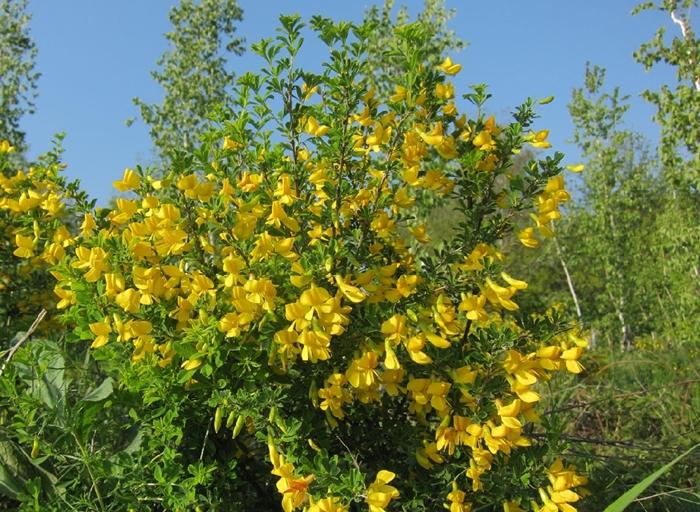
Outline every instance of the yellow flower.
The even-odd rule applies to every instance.
[[[534,147],[544,149],[550,148],[552,146],[551,143],[546,140],[549,134],[549,130],[542,130],[535,133],[529,134],[528,139],[529,143]]]
[[[409,229],[411,233],[419,243],[425,244],[429,242],[431,238],[427,234],[425,225],[421,224],[421,225]]]
[[[305,319],[311,321],[315,313],[319,318],[324,312],[325,303],[332,297],[325,288],[319,287],[312,283],[309,289],[305,290],[301,295],[299,299],[300,304],[308,308]]]
[[[386,393],[392,396],[398,396],[400,392],[406,392],[402,387],[398,386],[403,380],[405,373],[404,369],[399,369],[397,370],[385,370],[380,376],[380,380]]]
[[[15,147],[10,144],[8,140],[2,140],[0,143],[0,153],[11,153],[15,151]]]
[[[304,361],[310,361],[315,363],[319,360],[327,360],[330,356],[329,348],[330,346],[330,337],[327,333],[320,331],[305,330],[299,334],[298,341],[303,345],[301,356]]]
[[[287,174],[283,174],[279,176],[276,187],[273,194],[282,204],[287,205],[291,205],[296,199],[295,192],[292,186],[291,177]]]
[[[15,236],[15,243],[17,247],[14,251],[13,254],[18,257],[23,258],[30,258],[34,256],[34,250],[35,240],[30,237],[17,234]]]
[[[583,366],[577,361],[581,356],[583,352],[583,347],[574,347],[566,350],[562,353],[561,357],[565,362],[566,367],[569,372],[577,374],[583,372]]]
[[[459,64],[454,64],[450,57],[446,57],[444,61],[440,64],[439,69],[443,71],[446,75],[454,75],[460,72],[463,67]]]
[[[539,241],[535,238],[534,233],[534,229],[531,227],[527,227],[518,233],[518,238],[522,244],[526,247],[531,248],[537,248],[539,245]]]
[[[496,146],[495,140],[492,137],[491,133],[486,130],[482,130],[476,135],[472,141],[473,145],[478,149],[484,151],[492,151]]]
[[[139,310],[140,304],[140,294],[138,290],[131,288],[129,288],[117,294],[115,298],[115,302],[125,311],[131,313],[135,313]]]
[[[431,469],[434,464],[440,464],[445,462],[444,457],[438,453],[437,443],[433,442],[429,442],[426,440],[423,441],[424,446],[416,451],[416,460],[424,469]]]
[[[406,349],[412,361],[418,364],[429,364],[433,362],[433,359],[422,350],[425,346],[425,337],[423,334],[419,334],[411,337],[406,341]]]
[[[376,122],[373,133],[367,136],[365,141],[370,150],[377,152],[380,150],[380,146],[389,142],[392,131],[392,127],[384,127],[380,122]]]
[[[237,181],[237,187],[245,192],[251,192],[255,191],[262,182],[263,178],[261,175],[245,171]]]
[[[311,135],[316,137],[320,137],[326,134],[329,130],[329,126],[319,124],[315,117],[311,116],[307,120],[304,127],[304,131]]]
[[[526,282],[515,279],[503,271],[500,276],[511,286],[519,290],[527,289],[528,285]]]
[[[500,306],[509,311],[513,311],[518,309],[518,305],[511,300],[516,291],[516,287],[510,286],[507,288],[501,286],[493,282],[490,278],[486,278],[485,284],[482,288],[482,292],[490,303],[496,306]]]
[[[503,503],[503,511],[506,512],[525,512],[516,501],[508,501]]]
[[[458,488],[457,482],[453,480],[452,487],[452,491],[448,494],[447,499],[450,501],[449,506],[449,512],[471,512],[472,508],[471,504],[467,502],[465,504],[466,493]],[[447,507],[447,503],[445,506]]]
[[[322,410],[326,411],[330,410],[333,416],[339,419],[345,418],[345,413],[342,408],[344,404],[348,404],[352,402],[352,396],[349,390],[343,387],[347,381],[346,377],[340,373],[334,373],[326,379],[326,386],[318,391],[318,397],[322,399],[319,406]]]
[[[349,383],[356,388],[368,388],[373,386],[377,380],[377,376],[376,368],[378,364],[378,354],[373,351],[367,351],[360,359],[354,359],[346,372],[346,376]]]
[[[312,474],[305,477],[297,477],[294,473],[294,466],[290,463],[284,463],[284,458],[280,454],[279,458],[280,464],[273,469],[271,473],[281,478],[276,485],[278,492],[283,495],[282,502],[282,507],[285,512],[291,512],[305,501],[307,497],[307,490],[310,483],[314,480],[315,476]]]
[[[391,500],[396,498],[400,495],[398,490],[395,487],[388,485],[395,477],[395,473],[385,470],[380,470],[377,475],[374,482],[367,488],[366,502],[369,506],[370,512],[385,512],[385,509],[389,504]]]
[[[572,466],[565,469],[560,459],[556,459],[548,471],[548,478],[551,484],[546,490],[542,488],[538,489],[543,505],[540,507],[535,504],[535,510],[542,512],[576,512],[576,509],[569,503],[574,503],[580,499],[580,495],[570,489],[586,484],[587,480],[585,477],[576,474]]]
[[[435,95],[439,98],[446,100],[448,100],[454,96],[454,85],[449,82],[447,83],[438,83],[435,88]]]
[[[125,282],[123,277],[121,274],[111,273],[104,273],[105,287],[105,296],[110,299],[114,297],[119,293],[123,291],[125,287]]]
[[[437,122],[432,128],[431,132],[427,133],[422,131],[417,128],[415,129],[425,143],[434,146],[438,146],[443,143],[444,138],[443,131],[443,125],[441,122]]]
[[[189,359],[185,361],[181,364],[181,367],[186,371],[193,370],[199,367],[202,363],[202,359],[198,358],[194,358],[196,359]]]
[[[352,302],[357,303],[362,302],[367,296],[358,288],[347,283],[341,275],[335,275],[335,280],[338,287],[343,296]]]
[[[113,186],[119,191],[124,192],[137,189],[140,185],[140,177],[131,169],[127,168],[124,172],[121,180],[113,182]]]
[[[223,141],[222,148],[224,150],[234,149],[238,149],[242,147],[242,144],[234,140],[228,136],[225,136]]]
[[[385,339],[385,356],[384,365],[387,370],[397,370],[401,368],[400,364],[393,349],[390,339]]]
[[[105,345],[109,340],[109,335],[112,331],[109,319],[105,318],[102,322],[89,323],[89,329],[96,337],[91,344],[91,348],[99,348]]]
[[[435,437],[437,449],[441,451],[447,450],[448,455],[452,456],[455,452],[458,436],[459,434],[457,430],[449,425],[450,416],[446,416],[442,424],[436,429]]]
[[[459,311],[466,312],[467,319],[478,322],[484,322],[488,320],[488,315],[484,308],[486,302],[486,298],[482,293],[477,296],[470,294],[466,295],[462,294],[462,300],[459,306]]]
[[[318,92],[319,87],[317,85],[312,87],[309,87],[306,83],[302,83],[302,92],[304,101],[308,101],[314,94]]]
[[[349,509],[341,503],[339,502],[339,498],[333,497],[328,497],[330,498],[325,498],[318,501],[312,501],[309,507],[306,512],[348,512]]]
[[[94,247],[89,249],[80,245],[75,251],[78,261],[72,263],[73,268],[88,269],[84,276],[84,277],[87,282],[95,282],[99,280],[103,272],[109,269],[106,262],[107,254],[101,247]]]
[[[446,416],[450,410],[450,404],[447,402],[446,397],[451,387],[451,383],[440,381],[432,381],[428,386],[427,393],[430,397],[430,406],[434,409],[442,416]]]
[[[407,92],[406,88],[402,86],[396,85],[394,94],[389,98],[389,103],[399,103],[405,100],[407,96]]]
[[[61,288],[58,284],[54,288],[54,292],[61,300],[57,304],[57,309],[63,309],[75,303],[76,297],[74,291]]]
[[[521,423],[517,417],[520,413],[522,402],[518,399],[516,399],[508,405],[504,405],[500,399],[495,400],[497,411],[504,426],[514,429],[522,427]]]
[[[273,225],[278,228],[283,224],[293,232],[299,231],[299,224],[297,220],[287,215],[280,201],[273,201],[271,207],[271,212],[267,219],[266,224],[269,225]]]

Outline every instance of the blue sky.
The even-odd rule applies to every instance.
[[[167,15],[175,0],[122,0],[115,2],[88,0],[30,0],[31,32],[38,47],[39,95],[36,114],[22,120],[32,157],[48,149],[54,132],[66,132],[65,155],[68,177],[80,179],[85,189],[102,204],[114,193],[111,184],[127,167],[154,161],[148,131],[141,121],[128,128],[124,121],[139,115],[131,99],[137,96],[147,101],[157,101],[161,91],[149,74],[166,45],[163,34],[170,29]],[[628,118],[628,126],[647,135],[654,142],[658,132],[651,119],[653,111],[639,96],[642,91],[674,80],[672,69],[662,68],[648,73],[632,59],[632,53],[662,25],[675,35],[678,28],[658,12],[647,12],[635,17],[629,16],[636,0],[539,0],[528,2],[510,0],[472,1],[447,0],[448,7],[458,9],[450,27],[470,45],[452,59],[464,65],[454,83],[464,93],[470,84],[487,82],[493,95],[489,109],[498,116],[504,116],[529,95],[539,99],[554,94],[555,102],[541,108],[539,127],[552,129],[550,138],[557,149],[566,152],[568,162],[579,160],[576,148],[566,142],[573,132],[566,106],[573,87],[581,86],[586,61],[606,67],[608,85],[617,85],[632,98],[633,107]],[[307,19],[315,13],[339,19],[360,20],[370,0],[333,1],[307,0],[240,0],[245,16],[239,31],[248,44],[274,34],[279,14],[297,12]],[[299,63],[314,66],[323,56],[321,43],[308,39]],[[234,69],[242,71],[260,66],[258,57],[249,53],[232,61]],[[422,0],[403,0],[413,14],[421,8]],[[697,11],[692,17],[697,27]]]

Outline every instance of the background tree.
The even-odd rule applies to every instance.
[[[635,14],[654,9],[669,17],[679,28],[679,33],[673,36],[669,43],[664,26],[658,29],[653,39],[641,45],[634,55],[635,59],[648,70],[660,63],[670,66],[676,73],[676,83],[671,85],[663,85],[657,90],[646,90],[642,96],[657,108],[655,118],[661,130],[660,153],[665,172],[672,175],[676,187],[683,183],[691,186],[696,194],[700,186],[700,41],[693,30],[690,20],[691,9],[697,6],[697,0],[664,0],[657,2],[643,2],[632,12]]]
[[[641,137],[623,128],[624,115],[629,108],[626,96],[622,96],[618,88],[604,93],[604,70],[594,65],[586,70],[585,87],[574,90],[569,108],[575,127],[574,140],[580,147],[587,162],[579,201],[571,213],[568,232],[563,233],[561,244],[565,246],[569,255],[575,282],[579,283],[588,327],[604,333],[611,348],[627,349],[631,347],[633,336],[645,331],[645,318],[650,312],[642,310],[648,302],[647,287],[638,281],[643,277],[640,270],[650,265],[646,243],[650,235],[653,218],[649,213],[656,211],[655,199],[657,195],[651,174],[654,165]]]
[[[655,248],[661,252],[664,286],[668,295],[680,304],[680,309],[674,309],[678,314],[670,325],[671,333],[681,341],[698,340],[690,320],[700,314],[700,196],[700,41],[691,25],[690,11],[698,3],[694,0],[666,0],[640,4],[634,12],[638,13],[649,10],[656,10],[668,17],[678,26],[678,30],[669,41],[664,28],[660,28],[653,39],[641,45],[634,58],[648,70],[662,62],[676,71],[676,83],[661,86],[658,90],[647,90],[642,94],[656,109],[655,119],[660,129],[659,158],[664,179],[665,207],[659,214],[657,221]]]
[[[160,157],[166,160],[174,149],[191,147],[206,127],[208,115],[218,106],[231,106],[235,73],[228,68],[230,55],[240,55],[243,50],[243,39],[235,37],[236,25],[242,18],[242,11],[235,0],[183,0],[171,10],[169,16],[173,29],[165,35],[171,46],[157,61],[158,69],[152,72],[153,78],[162,86],[164,93],[162,102],[149,104],[137,97],[133,101],[139,108],[141,117],[148,126],[152,140]]]
[[[26,148],[25,135],[19,126],[22,115],[34,113],[34,100],[37,95],[37,81],[40,75],[35,69],[37,50],[29,32],[29,23],[31,16],[26,12],[28,0],[0,0],[0,141],[7,140],[16,150],[16,154],[22,154]]]

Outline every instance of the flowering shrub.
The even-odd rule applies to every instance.
[[[0,262],[0,323],[12,333],[29,326],[40,308],[52,309],[57,303],[51,289],[55,281],[47,272],[47,268],[60,260],[71,243],[73,227],[77,218],[76,208],[86,209],[91,206],[87,201],[85,193],[80,191],[76,182],[70,183],[60,173],[61,168],[60,159],[60,137],[54,149],[25,170],[16,170],[15,148],[7,141],[0,141]],[[57,325],[49,320],[40,325],[40,330],[46,330]]]
[[[386,98],[369,87],[363,58],[368,28],[314,17],[310,25],[329,47],[330,57],[319,74],[302,71],[293,64],[301,45],[301,24],[296,17],[283,17],[279,36],[253,46],[266,62],[264,72],[240,77],[235,110],[219,113],[220,126],[206,135],[195,151],[173,154],[172,167],[159,172],[128,168],[114,187],[125,194],[111,210],[87,211],[72,235],[59,236],[67,227],[39,223],[16,230],[16,257],[50,256],[63,321],[71,326],[71,341],[91,346],[90,354],[118,378],[120,391],[139,404],[128,408],[130,423],[141,431],[140,451],[129,453],[137,462],[126,476],[132,509],[210,507],[323,511],[435,510],[443,505],[453,512],[497,504],[505,510],[572,511],[585,479],[550,453],[559,448],[547,417],[538,413],[538,385],[561,371],[579,373],[584,341],[550,314],[520,317],[517,302],[528,283],[508,274],[501,241],[518,237],[527,247],[537,247],[539,237],[550,236],[562,202],[567,201],[558,155],[528,162],[523,172],[514,172],[512,159],[523,147],[548,148],[547,130],[533,131],[533,101],[526,101],[505,124],[483,114],[487,88],[475,85],[464,97],[473,108],[460,111],[453,79],[462,69],[448,57],[437,67],[423,65],[419,25],[399,27],[400,44],[386,50],[403,56],[404,66]],[[437,251],[427,244],[430,234],[411,212],[419,193],[454,198],[465,216],[457,235]],[[2,207],[23,216],[39,214],[50,188],[16,176],[4,188]],[[92,482],[104,508],[110,489],[104,483]],[[28,208],[11,206],[34,193],[41,197]]]

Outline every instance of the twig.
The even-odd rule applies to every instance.
[[[210,424],[207,428],[204,438],[202,446],[199,457],[199,458],[200,463],[203,459],[205,449],[206,445],[210,432],[211,425]]]
[[[688,488],[670,490],[639,498],[636,499],[635,502],[639,502],[659,497],[673,494],[674,493],[686,493],[690,494],[694,490],[693,486]]]
[[[39,313],[34,321],[22,338],[20,338],[18,342],[10,348],[7,352],[4,363],[0,369],[0,375],[1,377],[7,365],[16,352],[21,346],[34,332],[47,313],[45,309],[42,309]]]
[[[571,450],[565,452],[570,455],[574,455],[583,458],[603,460],[614,460],[628,462],[639,463],[640,461],[639,457],[613,456],[598,454],[594,454],[587,452],[582,452]],[[699,466],[691,462],[679,461],[676,466],[684,466],[693,468],[697,468]],[[664,460],[644,458],[644,462],[647,462],[657,464],[663,464],[668,462]]]
[[[655,451],[680,453],[675,448],[665,448],[645,446],[626,441],[611,440],[591,438],[587,438],[565,435],[560,438],[574,443],[594,444],[604,446],[615,446],[646,451]],[[537,433],[531,433],[530,437],[542,439],[546,438],[546,435]]]
[[[563,252],[559,244],[557,237],[556,236],[553,238],[558,257],[559,257],[560,263],[564,271],[568,287],[574,303],[578,319],[580,324],[583,324],[582,312],[575,288],[567,265],[564,259]]]
[[[350,456],[354,466],[357,468],[360,473],[362,472],[360,466],[356,457],[352,452],[347,445],[340,436],[336,434],[336,437],[346,450]]]
[[[470,331],[472,323],[472,319],[468,319],[466,323],[465,329],[463,335],[461,339],[461,344],[465,344],[468,338]]]

